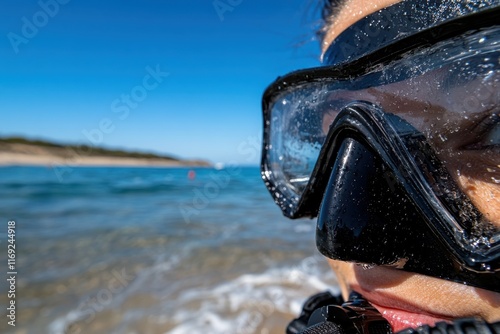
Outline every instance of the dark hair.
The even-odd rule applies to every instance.
[[[322,42],[326,33],[336,17],[338,13],[344,4],[348,0],[323,0],[323,6],[322,4],[321,15],[322,21],[321,27],[318,31],[317,34]]]

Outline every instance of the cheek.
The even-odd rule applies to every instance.
[[[322,127],[323,135],[327,135],[329,131],[330,126],[333,122],[338,114],[338,112],[331,111],[324,114],[322,121]]]
[[[485,218],[496,226],[500,228],[500,184],[496,182],[500,177],[499,161],[496,155],[486,155],[480,151],[473,151],[465,151],[462,155],[448,156],[440,157],[448,162],[447,166],[449,171],[462,190],[472,202],[477,209],[483,214]]]
[[[352,282],[355,276],[354,264],[336,260],[327,259],[330,266],[336,274],[340,289],[344,300],[347,300],[350,293],[352,289],[350,286],[349,282]]]
[[[498,185],[465,176],[459,176],[458,179],[462,188],[474,204],[484,215],[489,221],[493,222],[496,226],[500,227],[500,190]]]

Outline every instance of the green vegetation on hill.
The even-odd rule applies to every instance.
[[[181,161],[178,159],[170,156],[151,154],[153,153],[131,152],[127,151],[106,149],[98,147],[85,145],[70,145],[58,144],[41,140],[34,140],[18,137],[9,137],[7,138],[0,138],[0,145],[5,144],[20,144],[31,145],[39,147],[57,149],[66,149],[73,150],[77,152],[85,152],[85,155],[90,156],[97,156],[120,157],[127,158],[150,159],[163,159],[175,161]]]

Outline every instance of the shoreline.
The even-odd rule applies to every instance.
[[[206,161],[193,159],[178,159],[158,157],[111,156],[91,154],[88,155],[76,154],[74,150],[63,148],[42,147],[34,145],[15,144],[0,145],[0,167],[15,166],[20,166],[73,167],[93,167],[91,166],[100,167],[212,167],[212,164]]]
[[[167,161],[160,159],[144,159],[136,158],[114,157],[76,157],[68,158],[52,155],[29,155],[17,153],[12,153],[0,152],[0,167],[29,166],[62,167],[62,166],[77,167],[210,167],[210,165],[202,163],[198,161]]]

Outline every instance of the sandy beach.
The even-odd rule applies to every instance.
[[[0,146],[0,166],[100,166],[127,166],[129,167],[136,166],[140,167],[145,166],[157,167],[210,166],[210,163],[200,160],[186,160],[163,158],[148,158],[120,157],[95,155],[91,152],[79,152],[73,149],[54,147],[42,147],[34,145],[13,143],[13,144],[2,143]]]

